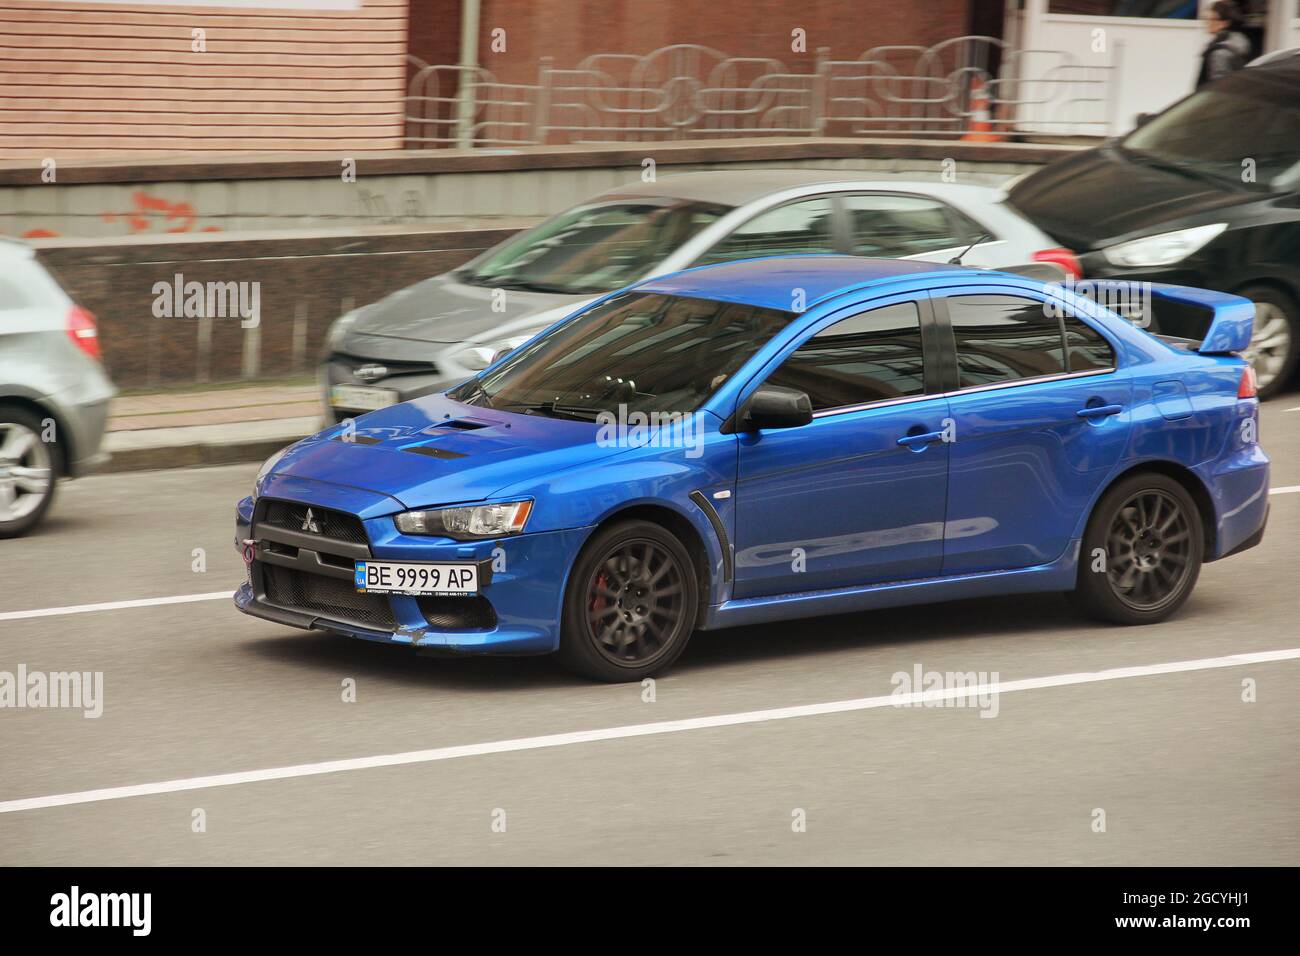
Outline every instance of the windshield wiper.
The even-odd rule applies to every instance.
[[[466,404],[474,404],[489,408],[493,407],[490,396],[477,378],[473,378],[464,384],[463,388],[469,393],[465,401]]]
[[[541,293],[569,295],[575,294],[574,290],[567,286],[534,281],[506,279],[500,283],[498,287],[521,291],[529,291]]]
[[[535,414],[540,413],[550,416],[566,416],[575,420],[595,422],[603,410],[586,406],[565,404],[552,401],[539,403],[507,403],[504,407],[512,409],[520,409],[526,414]]]

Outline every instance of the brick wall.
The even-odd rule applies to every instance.
[[[236,152],[337,151],[401,148],[408,0],[358,0],[357,10],[275,9],[273,2],[260,7],[83,3],[48,0],[0,0],[0,159],[103,155],[216,154]],[[205,30],[206,53],[192,50],[194,29]]]
[[[732,57],[773,57],[795,71],[810,71],[818,47],[828,47],[835,58],[853,59],[869,48],[890,44],[929,45],[966,34],[971,0],[913,0],[907,3],[878,0],[712,0],[494,0],[482,0],[479,61],[504,81],[535,82],[538,58],[550,55],[559,67],[573,67],[589,54],[600,52],[644,54],[671,44],[689,43],[712,47]],[[507,50],[496,54],[490,48],[492,29],[506,29]],[[806,31],[806,53],[791,52],[791,31],[797,27]]]

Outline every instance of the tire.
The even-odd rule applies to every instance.
[[[44,517],[54,499],[62,452],[56,443],[42,441],[43,423],[39,415],[23,407],[0,405],[0,539],[22,536],[32,530]]]
[[[637,681],[665,670],[681,655],[693,632],[700,595],[695,566],[685,545],[662,526],[642,520],[621,521],[597,532],[582,550],[570,574],[562,612],[559,660],[566,668],[592,679],[610,682]]]
[[[1169,617],[1187,600],[1197,580],[1204,555],[1203,523],[1195,502],[1179,482],[1156,472],[1140,472],[1121,479],[1102,496],[1090,517],[1080,552],[1076,590],[1070,594],[1075,604],[1095,618],[1123,625],[1154,624]],[[1098,562],[1099,550],[1106,558]]]
[[[1259,399],[1267,399],[1279,393],[1293,375],[1300,360],[1300,308],[1290,296],[1270,286],[1252,286],[1239,290],[1237,294],[1256,302],[1257,312],[1252,342],[1244,355],[1255,368]]]

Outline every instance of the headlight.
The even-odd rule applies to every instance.
[[[454,356],[455,361],[468,371],[480,371],[489,366],[500,353],[511,351],[530,339],[541,329],[537,329],[530,332],[501,340],[489,345],[473,345],[462,350]]]
[[[278,451],[268,458],[262,465],[254,482],[259,483],[275,466],[287,452],[292,445],[290,445]]]
[[[1142,238],[1119,244],[1102,250],[1105,257],[1111,264],[1124,267],[1144,267],[1169,265],[1180,261],[1200,249],[1224,231],[1226,223],[1217,223]]]
[[[441,536],[464,540],[494,538],[522,533],[534,502],[530,500],[518,501],[407,512],[395,515],[395,522],[399,531],[405,534]]]
[[[356,320],[359,314],[356,309],[345,314],[334,322],[329,329],[326,338],[326,347],[329,352],[341,348],[343,338]]]

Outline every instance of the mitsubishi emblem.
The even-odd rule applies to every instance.
[[[313,514],[313,510],[309,507],[301,527],[301,531],[316,534],[322,534],[321,529]]]

